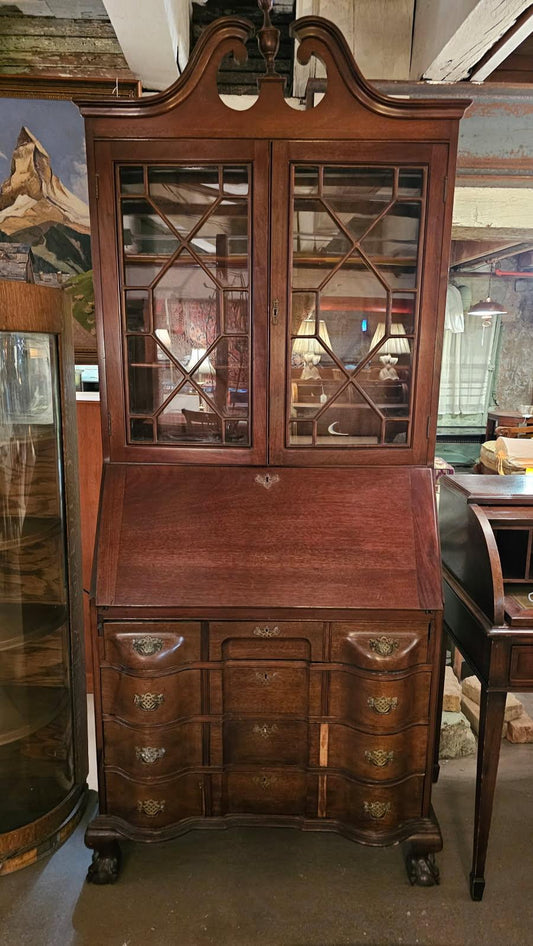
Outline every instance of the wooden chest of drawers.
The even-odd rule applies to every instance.
[[[159,838],[178,833],[205,819],[230,819],[243,822],[259,817],[290,822],[342,823],[342,831],[364,841],[370,835],[393,841],[402,837],[401,825],[423,817],[426,776],[433,735],[430,728],[431,666],[439,631],[433,614],[399,613],[384,620],[365,612],[350,622],[289,621],[113,621],[101,623],[100,689],[102,712],[102,812]]]

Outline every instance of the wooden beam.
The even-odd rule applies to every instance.
[[[472,71],[469,78],[473,82],[482,82],[522,44],[533,32],[533,10],[529,9],[519,18],[514,25],[484,57]]]
[[[411,68],[411,78],[424,78],[428,80],[442,82],[456,82],[467,78],[471,70],[482,58],[514,25],[516,21],[531,5],[531,0],[419,0],[416,9]]]

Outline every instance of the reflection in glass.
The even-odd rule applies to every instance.
[[[120,167],[119,175],[120,179],[120,191],[124,194],[144,194],[144,170],[142,166],[125,165]]]
[[[205,166],[197,167],[148,167],[148,178],[149,194],[157,207],[171,223],[180,236],[185,237],[192,231],[206,211],[213,203],[219,195],[219,179],[218,166]]]
[[[162,405],[176,387],[183,377],[179,370],[169,358],[164,349],[152,336],[129,336],[127,340],[130,411],[135,414],[149,414]]]
[[[225,333],[236,334],[247,334],[249,330],[248,292],[244,291],[228,291],[223,293],[224,321],[224,329]]]
[[[248,206],[247,201],[229,200],[223,200],[215,208],[190,240],[191,245],[198,254],[202,255],[206,254],[216,261],[219,268],[223,270],[235,262],[235,257],[242,257],[241,266],[245,263],[248,251]]]
[[[0,332],[0,788],[2,799],[0,810],[0,833],[12,831],[43,816],[63,800],[74,785],[71,688],[69,650],[68,601],[64,540],[65,528],[63,505],[63,462],[59,421],[58,366],[55,337],[40,333]]]
[[[387,207],[393,199],[394,169],[390,168],[344,167],[325,167],[324,172],[323,194],[328,204],[356,240],[361,238],[373,222]]]
[[[205,272],[188,253],[182,252],[177,259],[157,283],[153,291],[154,323],[156,335],[160,337],[161,331],[165,332],[166,347],[180,364],[188,367],[193,349],[208,348],[214,341],[220,330],[220,322],[219,301],[216,288]]]
[[[157,213],[149,202],[144,199],[136,199],[128,198],[122,200],[122,223],[124,252],[129,255],[169,256],[178,248],[178,240],[164,221]]]
[[[291,387],[289,433],[289,444],[309,443],[337,447],[408,442],[411,401],[412,354],[415,348],[418,255],[425,179],[423,168],[372,166],[301,166],[294,169],[291,341]]]
[[[247,416],[249,408],[249,343],[247,337],[229,337],[220,339],[211,354],[215,374],[212,392],[212,399],[218,411],[225,416]]]
[[[126,323],[127,331],[136,332],[148,332],[150,329],[150,318],[149,295],[148,291],[142,290],[136,291],[129,291],[125,293],[125,301]]]

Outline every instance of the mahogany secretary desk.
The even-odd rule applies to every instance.
[[[430,803],[438,694],[442,598],[432,469],[444,300],[458,125],[466,103],[395,100],[375,92],[362,77],[338,28],[322,18],[305,17],[292,26],[302,62],[316,53],[328,67],[328,92],[317,108],[296,111],[283,98],[283,81],[275,72],[277,33],[269,21],[270,0],[262,0],[265,22],[258,39],[267,65],[256,103],[245,113],[228,108],[217,95],[217,70],[224,54],[243,60],[252,25],[241,18],[222,18],[205,32],[181,78],[167,91],[141,100],[81,104],[86,123],[103,391],[104,470],[95,574],[95,685],[100,813],[87,830],[86,843],[95,851],[88,879],[102,884],[117,878],[120,838],[159,842],[193,828],[254,824],[337,831],[366,845],[405,843],[410,882],[431,885],[438,877],[433,855],[443,844]]]

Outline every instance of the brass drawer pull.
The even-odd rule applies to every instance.
[[[143,814],[149,817],[154,817],[163,812],[166,804],[165,800],[160,801],[153,799],[147,799],[146,801],[137,801],[137,811],[141,814]]]
[[[263,627],[256,626],[253,632],[254,636],[267,639],[275,637],[280,635],[280,630],[278,626],[270,627],[267,625]]]
[[[255,676],[260,683],[265,687],[269,686],[272,682],[279,674],[275,671],[256,671]]]
[[[164,696],[161,692],[159,694],[147,692],[142,694],[135,694],[133,698],[134,705],[144,711],[156,711],[164,701]]]
[[[397,708],[398,702],[398,697],[387,697],[383,696],[381,697],[369,697],[367,701],[369,707],[380,715],[385,715],[391,713],[391,711]]]
[[[258,735],[265,739],[269,739],[273,735],[278,732],[278,726],[275,724],[270,724],[265,723],[261,724],[255,724],[253,728],[253,732]]]
[[[391,802],[371,802],[365,801],[363,804],[364,813],[369,815],[369,817],[375,820],[380,820],[390,813],[391,809]]]
[[[399,645],[398,641],[383,635],[369,640],[370,649],[379,656],[385,657],[392,655]]]
[[[373,750],[366,750],[364,754],[366,761],[376,767],[385,767],[391,764],[394,759],[394,752],[381,749],[377,749]]]
[[[272,776],[262,775],[260,776],[254,776],[253,779],[254,784],[258,785],[262,789],[266,791],[272,787],[278,780],[278,776]]]
[[[136,638],[132,643],[132,648],[139,656],[151,656],[161,651],[163,644],[163,639],[150,635],[146,635],[140,638]]]
[[[166,752],[165,748],[150,747],[146,746],[147,747],[135,747],[136,759],[146,765],[152,765],[161,760],[164,756]]]

